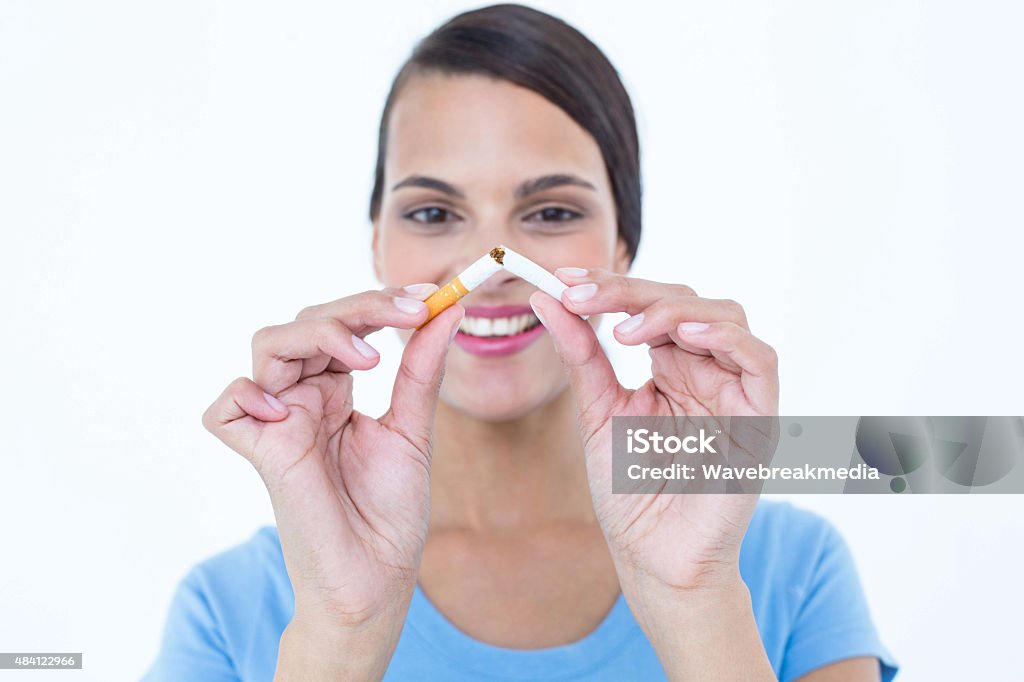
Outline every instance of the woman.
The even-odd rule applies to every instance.
[[[779,375],[773,349],[750,332],[742,307],[733,301],[699,298],[690,287],[628,277],[640,234],[639,149],[631,104],[613,68],[594,44],[558,19],[521,6],[499,5],[457,16],[423,40],[396,78],[382,116],[372,209],[374,269],[386,287],[303,309],[295,321],[262,329],[253,338],[253,377],[235,380],[203,415],[206,428],[253,463],[269,490],[277,523],[242,545],[197,565],[179,585],[151,679],[196,680],[403,679],[597,679],[876,680],[894,675],[894,663],[876,637],[850,556],[835,530],[815,515],[749,495],[662,495],[655,498],[610,494],[610,433],[612,415],[776,415]],[[559,302],[503,271],[415,333],[428,316],[422,300],[499,242],[553,270],[570,287]],[[364,337],[387,326],[398,330],[406,344],[387,413],[375,420],[352,409],[352,371],[372,370],[380,356]],[[618,343],[650,346],[651,380],[635,392],[621,387],[593,330],[603,312],[629,313],[613,332]]]

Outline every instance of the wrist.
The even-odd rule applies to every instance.
[[[629,586],[635,586],[639,589],[696,598],[701,595],[712,596],[717,593],[723,593],[746,588],[739,571],[738,555],[717,560],[706,560],[692,563],[684,567],[671,571],[653,571],[647,566],[631,561],[617,560],[615,564],[620,583],[624,590]]]
[[[360,614],[358,618],[321,609],[298,609],[281,636],[275,682],[314,679],[349,680],[378,680],[382,678],[389,664],[402,630],[408,606],[408,600],[402,605],[371,614]]]
[[[658,656],[669,680],[713,679],[750,681],[775,679],[756,624],[750,592],[737,571],[730,573],[715,574],[714,579],[697,584],[677,585],[644,577],[622,583],[623,592],[636,619]]]
[[[725,614],[744,614],[752,609],[749,589],[742,579],[737,566],[724,566],[714,571],[702,572],[699,580],[667,581],[640,570],[619,571],[620,586],[637,620],[645,630],[658,630],[663,626],[676,627],[690,623],[697,625],[709,619],[721,618]]]

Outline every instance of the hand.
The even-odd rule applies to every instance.
[[[413,329],[428,317],[423,300],[438,287],[418,284],[408,288],[365,292],[302,310],[293,322],[261,329],[252,337],[253,379],[238,378],[202,415],[206,428],[253,464],[270,492],[288,572],[295,592],[295,619],[308,623],[359,627],[387,617],[386,631],[401,624],[416,581],[427,530],[433,420],[448,347],[465,311],[460,305],[446,311],[412,336],[404,351],[393,389],[390,409],[377,420],[353,410],[352,371],[376,367],[380,356],[362,338],[384,327]]]
[[[736,582],[740,544],[757,502],[757,494],[612,494],[612,416],[692,416],[777,415],[779,388],[776,351],[751,333],[742,307],[733,301],[698,298],[690,287],[625,277],[603,269],[562,268],[554,273],[571,288],[562,293],[561,305],[542,291],[534,293],[529,301],[554,339],[555,346],[568,370],[579,413],[579,423],[586,456],[589,482],[596,512],[623,581],[644,580],[679,589],[701,589]],[[626,345],[648,344],[653,376],[638,390],[622,388],[592,326],[573,313],[592,315],[624,311],[632,316],[615,328],[615,339]],[[695,323],[707,325],[699,330],[686,326]]]

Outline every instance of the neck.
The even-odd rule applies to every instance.
[[[516,531],[552,522],[574,521],[591,522],[594,516],[587,480],[583,450],[576,424],[576,411],[571,391],[567,388],[550,403],[518,419],[500,422],[476,419],[442,402],[437,409],[431,477],[431,526],[435,528],[460,528],[472,530]]]

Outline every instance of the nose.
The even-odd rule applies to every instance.
[[[511,303],[510,297],[521,297],[521,288],[525,289],[529,286],[526,282],[510,272],[504,270],[500,270],[475,288],[471,295],[471,301],[484,304]],[[463,270],[475,261],[483,256],[487,256],[493,248],[502,244],[499,235],[492,234],[482,235],[472,239],[467,239],[460,250],[459,257],[456,262],[458,269],[453,275]]]
[[[523,282],[519,278],[504,270],[500,270],[489,278],[473,291],[482,297],[495,296],[499,296],[514,289],[517,282]]]

